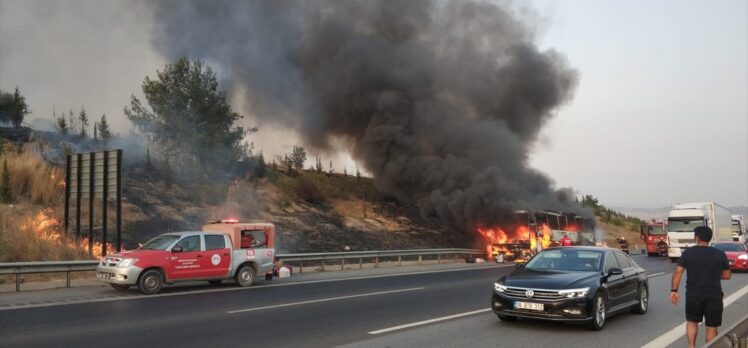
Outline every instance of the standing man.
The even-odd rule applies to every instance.
[[[568,246],[572,246],[572,240],[567,236],[569,235],[565,234],[564,235],[560,241],[561,246],[565,246],[564,247]]]
[[[723,296],[720,279],[729,280],[731,276],[729,263],[724,251],[708,246],[712,236],[712,230],[705,226],[700,226],[694,229],[696,245],[685,250],[681,256],[672,277],[670,298],[673,305],[677,304],[679,300],[678,289],[683,272],[687,271],[685,312],[687,323],[687,334],[689,346],[694,348],[698,331],[698,325],[705,317],[706,335],[706,343],[718,334],[718,328],[721,324],[723,307]]]

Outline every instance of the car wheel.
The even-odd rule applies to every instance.
[[[212,285],[217,285],[221,284],[222,280],[220,279],[216,280],[209,280],[208,283]]]
[[[140,276],[138,283],[138,289],[144,294],[149,295],[158,293],[161,289],[164,283],[163,279],[163,275],[157,270],[153,269],[145,272]]]
[[[516,321],[517,319],[518,318],[514,316],[498,315],[497,315],[500,320],[502,321],[509,322]]]
[[[632,308],[632,313],[639,314],[645,314],[648,309],[648,289],[646,285],[642,284],[639,289],[638,296],[638,302],[636,306]]]
[[[110,284],[113,289],[120,291],[124,291],[130,288],[130,285],[116,284]]]
[[[595,297],[593,302],[592,313],[592,319],[589,324],[588,327],[593,330],[597,331],[602,330],[605,324],[607,315],[607,304],[605,299],[602,293],[598,293]]]
[[[235,279],[237,284],[242,287],[247,287],[252,285],[255,280],[256,276],[256,271],[251,265],[245,265],[240,268],[236,274]]]

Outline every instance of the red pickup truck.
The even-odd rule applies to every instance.
[[[160,235],[150,240],[137,249],[119,253],[102,258],[97,268],[97,278],[118,290],[126,290],[135,284],[143,294],[154,294],[159,292],[164,284],[172,284],[178,282],[204,280],[216,285],[224,280],[234,279],[239,286],[250,286],[256,280],[257,275],[272,271],[275,252],[275,226],[269,223],[239,223],[232,220],[209,223],[203,227],[203,231],[173,232]]]

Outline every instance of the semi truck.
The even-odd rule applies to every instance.
[[[743,215],[732,215],[732,233],[733,241],[738,241],[743,242],[747,241],[745,239],[746,229],[744,217]]]
[[[679,203],[672,206],[668,214],[667,234],[668,238],[668,256],[672,262],[676,262],[686,248],[695,245],[694,234],[694,228],[701,226],[709,226],[713,232],[712,242],[725,241],[732,241],[732,220],[730,211],[714,202],[698,202],[696,203]]]

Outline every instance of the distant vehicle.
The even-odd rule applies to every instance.
[[[214,285],[228,279],[234,279],[239,286],[245,287],[253,284],[258,274],[272,272],[274,265],[274,244],[275,228],[273,224],[265,223],[239,223],[235,220],[227,220],[205,225],[202,231],[196,231],[165,233],[150,240],[137,249],[103,257],[97,267],[97,278],[118,290],[125,290],[134,285],[144,294],[154,294],[159,292],[165,284],[172,284],[176,282],[204,280]]]
[[[640,225],[640,237],[646,245],[646,249],[648,256],[661,256],[663,243],[665,246],[665,257],[667,254],[667,238],[666,223],[663,221],[658,222],[654,220],[652,222]]]
[[[669,248],[668,249],[668,256],[672,262],[676,262],[686,248],[695,245],[694,235],[693,230],[699,226],[707,226],[711,228],[713,232],[712,242],[732,241],[732,220],[730,211],[723,207],[713,202],[701,202],[699,203],[683,203],[673,205],[668,215],[668,222],[667,231]]]
[[[491,303],[492,310],[503,321],[514,321],[520,317],[572,323],[586,323],[590,329],[601,330],[604,326],[608,316],[628,310],[640,314],[646,313],[648,308],[648,284],[646,271],[640,267],[627,255],[615,249],[595,247],[572,247],[546,249],[538,253],[528,263],[517,265],[518,269],[496,281]]]
[[[620,248],[620,250],[626,254],[629,254],[629,243],[624,237],[621,237],[616,239],[616,240],[619,244]]]
[[[743,215],[732,215],[732,233],[733,241],[738,241],[743,242],[747,241],[745,239],[746,229],[744,217]]]
[[[721,242],[715,243],[712,246],[721,250],[725,252],[729,262],[732,270],[737,270],[748,271],[748,247],[745,243],[741,242]]]

